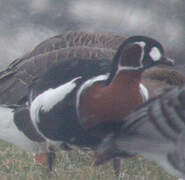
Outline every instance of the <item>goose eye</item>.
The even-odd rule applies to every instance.
[[[160,58],[162,57],[162,55],[160,51],[157,47],[153,47],[150,51],[149,56],[150,54],[150,56],[153,61],[157,61],[161,59]]]

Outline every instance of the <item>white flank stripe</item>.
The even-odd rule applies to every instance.
[[[141,83],[140,84],[140,92],[143,98],[143,102],[146,102],[149,98],[149,93],[147,88]]]
[[[38,132],[39,132],[38,128],[37,127],[37,122],[39,122],[39,111],[42,110],[46,112],[50,111],[55,105],[63,100],[76,86],[76,85],[75,81],[82,77],[78,77],[74,79],[54,89],[49,89],[44,92],[36,97],[32,103],[31,104],[30,111],[30,115],[34,125]]]
[[[84,90],[85,90],[96,82],[101,81],[107,80],[109,76],[109,72],[108,74],[102,75],[97,76],[90,79],[83,83],[79,89],[77,93],[76,100],[76,111],[78,116],[80,116],[79,111],[80,97]]]

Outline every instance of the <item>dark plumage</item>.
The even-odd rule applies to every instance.
[[[14,116],[14,122],[18,129],[24,133],[30,140],[38,142],[45,142],[45,139],[43,138],[42,137],[35,129],[31,121],[30,116],[29,108],[25,106],[19,106],[21,107],[17,107],[13,110],[15,111]]]

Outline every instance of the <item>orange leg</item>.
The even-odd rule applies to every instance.
[[[54,151],[51,151],[47,153],[43,153],[37,154],[35,155],[35,159],[36,163],[40,164],[45,167],[48,167],[50,171],[52,171],[54,160],[55,162],[56,156]]]
[[[48,162],[47,153],[39,153],[41,154],[37,154],[36,153],[35,158],[36,163],[40,164],[46,167],[48,166]]]

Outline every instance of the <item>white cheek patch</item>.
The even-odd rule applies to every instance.
[[[161,57],[162,56],[160,51],[157,47],[153,47],[150,52],[149,54],[153,61],[158,61]]]

